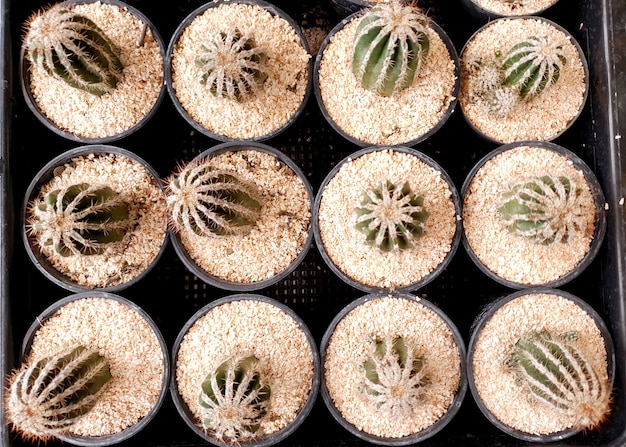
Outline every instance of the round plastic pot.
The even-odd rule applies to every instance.
[[[466,354],[465,345],[459,330],[444,312],[427,300],[417,298],[413,295],[405,293],[394,293],[390,295],[386,293],[373,293],[354,300],[344,308],[334,317],[323,336],[320,347],[320,354],[322,365],[322,377],[320,390],[324,403],[333,417],[342,427],[355,436],[368,442],[375,444],[391,446],[402,446],[411,445],[426,440],[439,432],[452,420],[459,410],[465,396],[468,384],[465,358]],[[368,302],[389,296],[395,298],[408,300],[424,307],[435,313],[446,325],[453,337],[460,356],[460,377],[459,384],[453,399],[445,414],[433,424],[426,428],[413,434],[397,438],[387,438],[374,435],[361,430],[345,419],[335,404],[326,385],[325,366],[327,351],[330,340],[339,322],[348,314],[358,307]],[[420,325],[417,320],[414,325]],[[357,344],[363,340],[356,340]],[[386,323],[382,320],[381,326]]]
[[[603,339],[607,355],[607,370],[609,382],[609,389],[611,389],[615,378],[615,355],[614,346],[608,329],[602,319],[592,307],[581,299],[567,292],[558,289],[540,288],[534,288],[518,291],[494,301],[485,307],[472,324],[470,340],[468,345],[467,364],[467,372],[470,391],[478,407],[482,413],[492,424],[503,432],[520,440],[533,443],[545,443],[559,441],[574,436],[582,430],[572,428],[550,434],[542,435],[533,434],[515,429],[501,422],[496,417],[481,399],[476,385],[473,367],[474,353],[479,336],[485,325],[503,306],[519,298],[536,294],[548,294],[560,297],[571,301],[578,306],[592,318],[599,330]],[[537,328],[531,321],[528,329]],[[545,309],[546,316],[550,313],[550,309]],[[510,396],[511,400],[516,396]]]
[[[413,155],[430,167],[440,172],[442,178],[449,187],[456,215],[461,216],[461,201],[460,196],[452,180],[439,164],[423,153],[412,148],[397,146],[390,148],[374,146],[359,150],[340,161],[335,166],[324,179],[315,198],[312,221],[315,244],[322,258],[331,270],[348,285],[367,293],[378,293],[386,289],[365,284],[350,277],[337,266],[325,248],[319,226],[319,217],[321,201],[326,187],[343,165],[362,156],[373,152],[390,150]],[[462,227],[460,219],[456,219],[455,233],[451,241],[450,250],[437,267],[428,274],[414,283],[395,288],[393,289],[400,292],[411,292],[424,286],[438,277],[448,266],[460,244],[462,233]],[[354,243],[363,243],[361,240]]]
[[[198,310],[185,324],[177,336],[172,349],[172,359],[173,371],[170,387],[171,395],[176,408],[183,420],[195,434],[211,444],[223,447],[231,447],[235,445],[246,447],[267,447],[285,440],[304,422],[313,407],[318,394],[320,383],[320,361],[316,343],[308,328],[300,317],[289,307],[271,298],[256,294],[236,294],[217,299]],[[236,445],[223,442],[211,436],[204,431],[179,392],[175,371],[178,360],[178,354],[184,338],[192,326],[202,317],[217,307],[230,303],[243,300],[252,302],[256,301],[269,304],[278,308],[294,320],[307,339],[313,359],[313,378],[306,402],[293,420],[283,428],[275,432],[263,435],[256,439],[249,441],[239,441]]]
[[[568,149],[551,142],[533,141],[522,141],[500,146],[483,157],[469,172],[461,188],[462,203],[465,203],[465,199],[472,180],[484,165],[496,156],[510,150],[524,146],[535,147],[552,151],[568,158],[577,169],[582,172],[591,190],[595,205],[596,218],[594,236],[587,253],[573,270],[552,281],[540,284],[529,284],[512,281],[497,275],[484,264],[471,247],[465,231],[463,231],[462,243],[467,253],[477,267],[490,278],[499,283],[514,289],[541,287],[554,288],[566,284],[581,274],[593,261],[600,250],[606,230],[605,198],[600,183],[591,169],[582,159]]]
[[[359,9],[356,12],[345,18],[334,27],[328,34],[322,43],[316,58],[313,73],[313,89],[319,107],[323,116],[333,129],[344,138],[354,144],[361,147],[368,147],[373,145],[372,143],[360,140],[349,134],[338,125],[325,107],[320,88],[319,70],[324,52],[334,35],[343,29],[348,23],[359,18],[363,14]],[[456,79],[454,87],[451,93],[454,99],[450,103],[438,122],[429,130],[420,136],[397,145],[414,146],[435,134],[445,123],[452,114],[456,106],[460,89],[460,64],[458,54],[454,45],[451,40],[445,32],[438,24],[433,21],[429,21],[428,26],[437,33],[444,43],[455,66],[454,70]]]
[[[167,246],[167,232],[165,232],[161,247],[156,255],[147,268],[129,281],[110,286],[94,288],[80,284],[55,268],[38,247],[37,243],[30,234],[27,219],[29,206],[37,197],[42,187],[54,178],[56,169],[63,166],[75,158],[82,156],[104,154],[117,154],[128,158],[140,164],[152,178],[155,184],[164,192],[162,183],[156,171],[144,160],[128,150],[114,146],[97,144],[82,146],[64,152],[47,163],[34,177],[27,189],[23,203],[21,216],[22,222],[22,238],[27,254],[34,265],[44,276],[57,285],[73,292],[81,292],[95,289],[108,292],[116,292],[136,283],[146,276],[160,259]]]
[[[33,95],[30,84],[30,69],[31,64],[26,56],[27,49],[22,44],[20,55],[20,77],[22,93],[26,101],[27,106],[43,125],[53,132],[67,139],[86,144],[100,144],[109,143],[121,139],[134,133],[143,127],[157,111],[165,95],[165,82],[161,87],[159,94],[156,101],[144,117],[133,126],[123,131],[113,135],[102,137],[88,137],[79,135],[68,131],[59,127],[47,117],[39,107]],[[134,7],[119,0],[67,0],[61,3],[68,6],[101,2],[101,3],[116,6],[126,11],[148,27],[159,47],[162,60],[165,61],[165,44],[157,30],[149,19]]]
[[[308,65],[306,81],[307,85],[305,94],[299,107],[290,118],[280,127],[268,133],[249,138],[235,138],[213,132],[202,125],[190,116],[179,99],[173,86],[172,73],[172,61],[175,47],[185,28],[208,9],[230,4],[241,4],[258,6],[266,10],[274,16],[282,18],[289,23],[299,38],[300,42],[306,51],[310,53],[309,45],[298,23],[285,12],[272,4],[261,0],[215,0],[206,3],[189,14],[179,25],[173,34],[168,47],[165,65],[165,76],[167,88],[170,97],[176,109],[186,122],[199,132],[204,135],[221,142],[246,141],[264,141],[279,135],[292,125],[302,113],[308,101],[312,88],[312,77],[313,65],[311,60]]]
[[[65,297],[57,301],[44,310],[34,321],[25,335],[22,346],[22,358],[27,355],[37,332],[48,319],[52,318],[59,309],[66,305],[75,301],[87,298],[98,298],[116,301],[138,313],[152,329],[159,343],[163,359],[163,380],[161,390],[155,405],[141,420],[119,432],[107,435],[97,436],[85,436],[70,434],[57,435],[59,439],[70,444],[88,447],[103,447],[119,443],[127,440],[138,433],[146,427],[158,412],[166,397],[170,380],[170,358],[164,338],[155,323],[147,313],[132,301],[115,294],[99,291],[83,292]],[[119,325],[118,321],[111,321],[110,325]]]
[[[234,282],[213,275],[207,271],[191,257],[184,245],[178,232],[171,230],[170,236],[174,249],[186,268],[203,281],[213,286],[227,290],[240,292],[258,290],[274,284],[282,280],[297,268],[308,252],[313,240],[313,231],[309,228],[309,233],[298,256],[282,271],[271,277],[261,281],[246,283]],[[192,160],[192,162],[219,155],[224,153],[251,150],[271,155],[291,169],[301,180],[310,199],[311,210],[313,206],[313,193],[311,185],[301,170],[295,162],[281,151],[263,143],[249,141],[251,142],[230,142],[222,143],[204,151]]]
[[[508,18],[512,17],[519,16],[519,14],[513,14],[507,15],[498,13],[488,10],[477,4],[475,0],[461,0],[461,2],[464,7],[471,16],[478,19],[483,22],[493,21],[499,18],[507,17]],[[553,4],[541,9],[525,14],[526,15],[542,15],[554,6],[558,1],[558,0],[553,3]]]

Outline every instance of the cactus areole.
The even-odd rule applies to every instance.
[[[390,96],[411,86],[417,73],[424,63],[429,51],[429,40],[427,32],[427,25],[428,19],[412,6],[403,5],[399,3],[390,3],[376,6],[370,9],[361,19],[357,27],[353,52],[352,69],[357,79],[362,87],[384,96]]]

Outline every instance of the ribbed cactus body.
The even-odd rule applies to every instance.
[[[510,232],[526,237],[542,244],[565,243],[580,234],[584,233],[587,223],[587,217],[580,204],[580,190],[572,179],[562,176],[546,175],[529,179],[512,185],[502,198],[502,204],[498,209],[504,224]]]
[[[592,366],[581,351],[576,346],[577,336],[573,333],[557,336],[545,331],[527,333],[516,343],[510,363],[517,375],[518,382],[528,389],[535,400],[551,407],[569,418],[573,427],[579,429],[592,429],[604,421],[610,410],[610,390],[607,382]]]
[[[233,27],[224,32],[217,32],[210,38],[200,43],[198,54],[195,59],[195,63],[201,70],[200,82],[208,87],[210,92],[217,97],[225,97],[238,101],[242,101],[251,97],[263,86],[268,76],[266,64],[267,56],[263,50],[258,47],[251,36],[242,34],[238,29]]]
[[[421,14],[412,6],[395,3],[377,5],[369,10],[361,19],[357,27],[353,52],[352,69],[357,79],[362,87],[382,95],[389,96],[411,86],[418,71],[424,63],[429,51],[429,39],[427,31],[427,18]]]
[[[423,206],[424,198],[414,193],[407,182],[401,185],[397,185],[385,180],[374,189],[366,191],[362,201],[359,206],[355,208],[356,217],[356,228],[366,235],[366,242],[377,247],[383,251],[392,251],[410,248],[425,232],[425,223],[429,214]]]
[[[24,366],[11,380],[7,403],[7,413],[9,421],[25,438],[44,439],[63,433],[94,407],[105,386],[111,378],[108,361],[96,351],[82,346],[77,346],[73,348]]]
[[[106,35],[93,21],[66,8],[58,6],[53,6],[31,20],[25,42],[29,58],[32,63],[53,77],[61,80],[74,87],[98,96],[111,92],[115,89],[122,76],[123,65],[118,56],[119,51]]]
[[[63,256],[102,254],[108,247],[120,242],[132,224],[128,212],[128,205],[120,195],[107,186],[83,184],[74,185],[51,191],[38,203],[34,206],[32,211],[34,216],[31,225],[31,229],[42,246],[52,245],[57,253]]]
[[[231,443],[235,443],[252,438],[257,434],[263,419],[269,411],[271,388],[264,378],[259,360],[253,355],[237,354],[224,362],[208,375],[202,384],[199,399],[203,427],[217,439]]]
[[[542,93],[546,89],[557,82],[566,63],[563,47],[553,42],[546,37],[538,37],[532,36],[512,47],[503,58],[502,68],[505,73],[505,81],[507,85],[514,85],[518,87],[522,98],[531,99]]]

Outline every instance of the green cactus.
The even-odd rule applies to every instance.
[[[386,4],[380,4],[373,7],[362,17],[357,27],[353,50],[352,71],[363,88],[374,91],[380,95],[389,96],[411,86],[416,74],[423,65],[429,52],[428,19],[413,6],[394,2]]]
[[[7,418],[14,429],[26,439],[43,441],[68,431],[79,419],[93,408],[111,377],[108,361],[96,351],[80,345],[24,366],[10,378],[6,402]]]
[[[394,418],[404,418],[412,415],[422,400],[425,392],[425,387],[429,382],[425,360],[424,356],[416,356],[412,348],[406,344],[402,337],[386,337],[382,339],[374,339],[369,355],[363,364],[364,379],[361,387],[364,399],[380,411]]]
[[[263,418],[268,414],[271,394],[271,388],[264,378],[260,361],[253,355],[237,354],[222,363],[208,375],[202,384],[199,399],[203,428],[218,440],[236,444],[242,441],[251,439],[257,436]]]
[[[580,204],[581,191],[572,179],[562,176],[542,175],[513,184],[508,191],[502,195],[502,203],[498,210],[505,226],[512,233],[523,236],[542,244],[547,245],[554,243],[566,243],[585,231],[587,218]]]
[[[118,56],[119,51],[101,29],[92,21],[86,17],[74,13],[66,7],[56,5],[30,18],[25,42],[29,60],[37,67],[56,79],[60,79],[71,86],[97,96],[101,96],[114,90],[122,77],[123,65]]]
[[[268,76],[266,64],[268,56],[256,44],[251,36],[242,34],[237,28],[232,27],[226,32],[219,31],[208,39],[200,43],[200,49],[195,59],[195,63],[201,70],[200,82],[208,87],[213,95],[220,98],[225,97],[238,101],[242,101],[252,97],[258,90],[262,88]]]
[[[526,333],[518,340],[507,364],[516,375],[517,383],[528,390],[534,400],[553,408],[568,418],[575,429],[593,429],[603,422],[609,414],[611,401],[609,385],[592,366],[581,351],[576,346],[579,337],[574,333],[555,335],[547,331]]]
[[[546,89],[557,82],[566,63],[564,52],[562,45],[558,45],[546,37],[531,36],[527,39],[515,45],[504,55],[502,65],[505,75],[505,84],[517,86],[523,99],[531,99],[539,95]]]
[[[132,223],[128,213],[128,205],[121,196],[107,186],[83,184],[76,184],[49,192],[41,201],[36,202],[32,207],[33,218],[30,223],[31,231],[35,235],[41,246],[53,246],[56,252],[62,256],[102,254],[106,249],[122,241],[126,233],[131,227]]]
[[[481,58],[470,61],[468,65],[468,69],[472,75],[469,81],[470,86],[469,89],[472,101],[481,105],[486,114],[504,118],[510,114],[521,100],[518,88],[504,84],[504,74],[497,56],[492,59],[487,58],[485,59]]]
[[[374,189],[366,191],[359,206],[355,208],[356,217],[356,228],[366,235],[366,242],[377,247],[383,251],[392,251],[406,249],[412,247],[414,242],[424,234],[425,230],[424,225],[429,215],[423,206],[424,198],[414,193],[406,181],[402,186],[397,186],[388,180],[381,183]]]

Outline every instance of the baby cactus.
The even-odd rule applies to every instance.
[[[357,216],[356,223],[356,228],[366,235],[367,243],[375,246],[384,251],[394,251],[412,247],[415,240],[421,237],[425,231],[424,224],[430,214],[423,208],[424,198],[414,193],[406,181],[402,186],[397,186],[389,181],[384,181],[376,188],[365,192],[362,202],[355,210]]]
[[[31,222],[31,231],[36,235],[37,239],[42,246],[53,246],[56,252],[62,256],[102,254],[107,248],[121,242],[132,223],[129,218],[127,202],[108,186],[94,185],[83,183],[54,190],[46,194],[44,198],[32,207],[33,218]]]
[[[416,74],[423,65],[429,52],[428,19],[413,6],[394,2],[385,4],[380,4],[370,9],[361,19],[357,27],[353,52],[352,69],[361,86],[366,89],[374,91],[380,95],[389,96],[411,86]]]
[[[609,384],[593,367],[576,345],[578,334],[570,333],[558,336],[546,331],[527,333],[518,340],[508,364],[517,376],[517,382],[526,388],[536,401],[551,407],[568,418],[575,429],[594,429],[605,420],[610,410],[610,395]]]
[[[60,79],[71,86],[95,95],[101,96],[114,90],[122,77],[123,65],[118,56],[119,51],[100,28],[88,18],[74,13],[67,7],[56,5],[33,17],[29,23],[25,43],[30,61],[37,67],[56,79]]]
[[[258,359],[253,355],[237,354],[224,362],[208,375],[202,384],[199,399],[203,428],[218,440],[236,444],[241,441],[248,440],[256,436],[262,421],[269,411],[271,388],[263,376],[261,365]]]
[[[507,85],[518,86],[521,97],[531,99],[542,93],[545,89],[556,83],[566,62],[562,45],[556,44],[546,37],[537,37],[533,36],[513,46],[504,57],[502,68],[505,73],[505,81]]]
[[[509,190],[502,195],[502,204],[498,209],[504,224],[510,232],[528,238],[545,245],[557,242],[566,243],[577,235],[585,232],[587,218],[580,204],[580,190],[572,179],[562,176],[544,175],[519,182],[511,186]]]
[[[267,56],[256,44],[251,36],[242,34],[237,28],[232,27],[226,32],[217,32],[210,38],[200,43],[200,50],[195,59],[195,63],[201,70],[200,82],[209,87],[210,92],[215,96],[220,98],[224,97],[239,101],[252,97],[264,84],[268,76],[266,64]]]
[[[80,345],[23,366],[10,380],[6,403],[7,417],[10,424],[26,439],[45,440],[66,432],[84,415],[93,408],[111,377],[108,361],[96,351]]]
[[[422,400],[428,380],[424,357],[416,355],[411,347],[407,345],[402,337],[386,337],[382,339],[376,339],[372,345],[371,352],[363,364],[364,376],[362,387],[364,399],[382,412],[394,418],[404,418],[412,416]]]
[[[172,223],[177,231],[186,230],[201,236],[209,237],[239,235],[247,233],[254,225],[261,215],[261,199],[255,185],[243,181],[234,173],[220,169],[215,169],[208,160],[196,163],[190,163],[168,181],[169,192],[167,202],[171,212]]]

